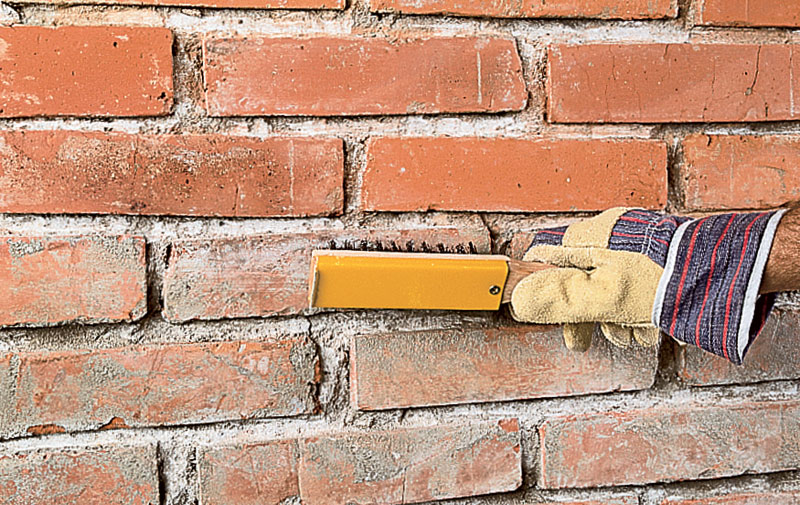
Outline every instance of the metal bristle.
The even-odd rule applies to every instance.
[[[479,254],[476,245],[471,241],[465,244],[448,245],[441,243],[429,243],[425,240],[417,244],[412,238],[404,243],[394,240],[390,240],[344,239],[342,240],[330,239],[325,244],[324,248],[331,250],[344,250],[378,252],[407,252],[455,254]]]

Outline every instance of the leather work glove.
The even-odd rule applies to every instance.
[[[599,322],[603,333],[613,344],[625,347],[634,339],[642,345],[656,345],[660,329],[682,342],[693,344],[740,364],[750,344],[762,327],[774,302],[774,295],[759,296],[758,289],[777,225],[785,211],[725,214],[696,219],[668,215],[636,209],[613,208],[595,217],[569,226],[539,231],[523,260],[547,262],[558,267],[533,273],[521,281],[512,292],[512,315],[516,320],[544,324],[564,324],[565,345],[574,350],[588,350],[595,321]]]

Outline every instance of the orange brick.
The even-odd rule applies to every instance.
[[[794,63],[793,45],[714,44],[586,44],[550,46],[548,53],[548,119],[558,123],[627,123],[772,121],[798,119],[800,112],[794,108],[794,95],[800,93],[800,58]]]
[[[292,234],[275,234],[266,236],[229,239],[176,241],[172,246],[172,252],[164,281],[165,318],[174,321],[262,316],[299,313],[308,307],[308,285],[311,251],[315,249],[363,249],[379,243],[391,250],[396,247],[418,251],[428,249],[438,250],[439,245],[453,251],[488,253],[490,248],[488,231],[473,221],[474,226],[414,229],[327,231]]]
[[[772,314],[762,332],[753,343],[742,365],[737,366],[724,359],[693,346],[683,348],[679,375],[685,383],[696,386],[711,385],[752,383],[773,380],[781,380],[800,379],[800,358],[796,351],[800,346],[800,311],[781,310]]]
[[[794,1],[780,0],[701,0],[697,8],[696,23],[703,25],[730,26],[779,27],[800,27],[800,4]]]
[[[400,408],[565,396],[649,388],[653,384],[657,365],[656,350],[639,348],[620,353],[603,341],[596,341],[587,353],[570,352],[564,345],[561,327],[555,326],[516,325],[489,329],[459,329],[358,336],[354,338],[350,353],[350,367],[351,397],[354,407],[364,410]]]
[[[776,491],[765,493],[752,493],[732,494],[703,498],[682,499],[676,498],[666,498],[660,505],[798,505],[800,502],[800,492],[795,491],[789,492],[780,492]]]
[[[201,502],[205,505],[257,505],[285,503],[287,499],[299,496],[297,469],[297,444],[295,440],[287,441],[282,440],[264,443],[205,449],[201,452],[199,460],[199,475]]]
[[[548,18],[589,18],[612,19],[652,19],[673,17],[677,16],[677,2],[669,0],[527,0],[512,2],[505,0],[370,0],[371,10],[381,12],[397,12],[415,14],[452,14],[466,16],[514,18],[539,17]]]
[[[682,171],[684,190],[684,204],[688,210],[700,210],[770,208],[780,206],[788,201],[800,198],[800,137],[793,135],[706,135],[696,134],[688,137],[683,144],[685,161]]]
[[[521,71],[521,63],[514,40],[498,38],[420,38],[400,39],[345,37],[278,38],[270,37],[226,37],[215,35],[205,39],[203,48],[207,109],[212,116],[303,115],[326,116],[482,112],[520,110],[525,106],[527,94]]]
[[[129,447],[110,445],[100,448],[56,448],[0,454],[0,505],[19,505],[92,504],[110,503],[130,505],[150,505],[159,503],[159,490],[157,472],[156,451],[154,446]]]
[[[347,0],[80,0],[80,4],[136,5],[149,5],[182,6],[191,7],[195,6],[221,8],[278,9],[344,9]],[[47,4],[74,4],[77,0],[20,0],[16,3]]]
[[[544,488],[612,486],[667,481],[709,479],[752,473],[765,473],[799,468],[800,464],[800,403],[793,401],[749,402],[725,406],[717,405],[662,407],[629,411],[594,414],[581,414],[550,419],[540,426],[540,465],[539,485]]]
[[[516,490],[521,484],[520,434],[517,419],[461,426],[441,426],[408,430],[382,431],[306,439],[300,442],[301,461],[299,468],[299,478],[302,502],[307,505],[327,505],[333,503],[366,503],[385,505],[412,503]]]
[[[128,426],[139,426],[201,423],[263,417],[286,416],[309,413],[315,409],[310,387],[314,382],[316,359],[314,345],[302,337],[276,342],[233,342],[137,347],[91,351],[33,352],[21,354],[14,405],[18,426],[52,424],[71,430],[94,429],[118,417]]]
[[[29,237],[8,236],[0,238],[0,325],[47,325],[70,321],[93,322],[136,320],[146,313],[145,242],[142,238],[123,236]]]
[[[664,208],[667,195],[667,151],[664,142],[647,140],[598,140],[442,138],[374,138],[369,141],[367,151],[367,165],[363,178],[362,208],[366,210],[391,211],[420,211],[431,210],[520,212],[598,210],[619,205],[652,208]]]
[[[145,116],[164,115],[170,112],[173,96],[172,69],[172,33],[166,28],[96,26],[70,26],[53,28],[36,26],[0,27],[0,56],[3,73],[0,79],[0,117],[61,116]]]
[[[337,139],[274,138],[261,140],[256,138],[221,135],[140,135],[54,131],[19,131],[0,133],[0,212],[19,213],[87,213],[222,216],[297,216],[340,214],[343,204],[343,144]]]

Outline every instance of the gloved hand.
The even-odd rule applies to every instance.
[[[531,274],[517,285],[512,295],[512,314],[517,320],[546,324],[565,324],[565,342],[569,348],[584,350],[589,346],[594,322],[600,322],[603,333],[614,345],[627,346],[633,338],[643,345],[654,345],[658,340],[658,327],[680,341],[694,344],[739,364],[767,316],[774,300],[772,296],[758,296],[758,288],[777,224],[784,211],[743,214],[726,214],[697,219],[670,216],[647,211],[616,208],[567,227],[539,231],[524,259],[550,263],[560,267]]]

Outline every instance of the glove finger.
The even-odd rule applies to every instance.
[[[615,225],[622,215],[626,213],[629,209],[621,207],[616,207],[605,211],[595,217],[571,224],[567,229],[562,240],[562,245],[570,247],[590,247],[607,248],[613,229]]]
[[[563,329],[563,336],[566,347],[572,351],[585,352],[590,348],[595,325],[592,321],[592,323],[566,324]]]
[[[571,248],[559,246],[545,245],[532,247],[523,258],[524,261],[532,261],[548,263],[558,266],[579,268],[585,270],[595,268],[599,257],[602,257],[605,250],[585,248]]]
[[[633,330],[632,328],[613,323],[605,323],[601,323],[601,330],[606,339],[614,345],[623,348],[629,347],[633,334]]]
[[[656,345],[660,339],[660,330],[655,327],[637,327],[633,329],[633,337],[639,344],[645,347],[651,347]]]

